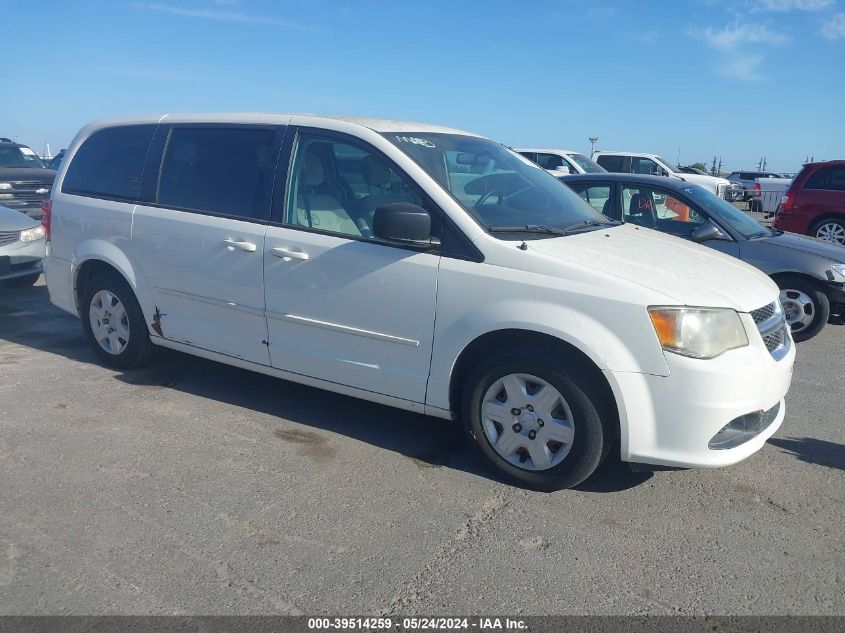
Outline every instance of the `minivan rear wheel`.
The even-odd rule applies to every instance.
[[[490,358],[478,366],[467,379],[463,402],[463,419],[469,433],[483,457],[496,471],[515,484],[537,490],[550,491],[572,487],[589,477],[600,465],[613,438],[611,422],[601,415],[587,372],[577,372],[563,366],[539,360],[537,355],[512,354]]]
[[[82,322],[85,335],[95,352],[104,364],[115,368],[126,369],[139,366],[147,361],[152,354],[153,348],[142,312],[135,296],[127,282],[118,274],[113,272],[104,272],[90,279],[83,290],[82,305]]]
[[[811,230],[811,235],[816,238],[836,243],[841,245],[845,245],[845,220],[837,218],[827,218],[821,220],[814,224]]]
[[[793,338],[796,342],[805,341],[815,336],[824,328],[830,317],[830,304],[826,293],[810,280],[797,276],[787,276],[777,279],[778,284],[781,289],[780,300],[787,321],[790,327]]]

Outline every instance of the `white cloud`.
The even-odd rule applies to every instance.
[[[190,9],[159,3],[136,3],[132,6],[140,9],[183,17],[266,26],[272,26],[304,31],[318,31],[322,29],[279,18],[254,15],[229,10],[207,9]]]
[[[845,38],[845,13],[837,13],[823,25],[821,31],[824,37],[832,40],[834,39]]]
[[[788,12],[796,10],[801,11],[822,11],[835,5],[836,0],[757,0],[753,6],[753,10],[759,11],[780,12]]]
[[[763,79],[759,69],[764,59],[762,55],[752,54],[740,54],[732,56],[716,67],[717,72],[722,75],[727,77],[744,81],[759,81]]]
[[[751,43],[755,44],[782,45],[790,40],[789,35],[770,29],[764,25],[750,24],[742,24],[737,22],[718,30],[712,27],[688,29],[688,35],[703,40],[706,44],[717,50],[730,51],[738,50],[742,45]]]

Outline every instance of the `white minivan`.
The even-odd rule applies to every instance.
[[[520,485],[548,490],[572,486],[590,476],[614,445],[625,462],[683,467],[715,467],[734,463],[756,452],[782,423],[795,350],[778,301],[778,288],[766,275],[740,261],[707,248],[630,224],[620,225],[603,216],[540,167],[498,143],[462,131],[415,123],[292,115],[246,114],[166,117],[92,124],[82,130],[67,151],[43,219],[49,240],[46,273],[52,303],[81,318],[85,334],[102,361],[117,368],[137,367],[159,346],[428,415],[461,421],[483,455],[501,474]]]

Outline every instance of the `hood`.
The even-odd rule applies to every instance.
[[[48,183],[53,183],[57,172],[53,170],[35,167],[31,168],[8,168],[0,167],[0,181],[36,181]]]
[[[532,250],[561,261],[572,263],[621,278],[661,293],[677,304],[704,307],[729,307],[741,312],[748,312],[766,305],[777,298],[778,290],[774,282],[759,270],[737,259],[700,245],[648,229],[627,224],[616,227],[556,238],[530,241]]]
[[[836,263],[845,263],[845,246],[839,245],[831,242],[793,233],[785,233],[765,239],[768,244],[778,246],[813,255],[816,255],[828,259]]]
[[[685,180],[685,181],[714,187],[718,184],[725,185],[731,184],[729,180],[719,177],[698,174],[676,173],[675,175]]]
[[[0,206],[0,232],[20,231],[38,226],[40,223],[27,215],[6,207]]]

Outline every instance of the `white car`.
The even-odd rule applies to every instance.
[[[573,150],[551,149],[534,149],[527,148],[514,150],[542,167],[554,175],[586,173],[606,173],[605,169],[581,153]]]
[[[603,217],[544,170],[500,144],[466,132],[417,123],[291,115],[247,114],[174,117],[92,124],[82,130],[67,151],[46,209],[50,230],[46,272],[51,302],[81,319],[89,343],[105,363],[122,369],[140,365],[159,346],[403,409],[461,421],[485,458],[502,474],[520,485],[549,490],[574,485],[591,475],[619,437],[622,460],[656,465],[714,467],[735,463],[757,451],[782,423],[795,350],[780,307],[777,286],[760,271],[714,250]]]
[[[16,210],[0,206],[0,285],[9,286],[29,286],[35,284],[42,272],[42,261],[45,254],[45,231],[40,222]]]
[[[670,162],[656,154],[633,152],[607,151],[595,151],[592,158],[607,171],[617,173],[630,173],[671,177],[680,179],[697,184],[718,196],[722,198],[733,198],[741,195],[741,188],[735,187],[736,194],[730,180],[719,177],[700,174],[681,172],[672,167]]]

